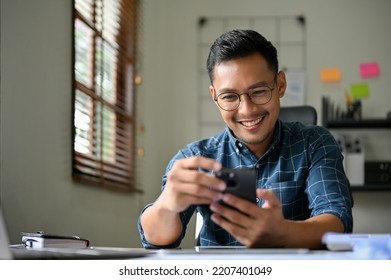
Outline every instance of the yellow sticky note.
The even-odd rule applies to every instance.
[[[367,83],[358,83],[356,84],[351,84],[350,86],[351,96],[353,99],[357,99],[366,98],[370,96],[370,92],[369,87]]]
[[[341,70],[338,68],[323,68],[321,71],[321,81],[325,83],[332,83],[339,82],[341,79]]]

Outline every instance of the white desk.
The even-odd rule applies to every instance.
[[[237,259],[244,260],[349,260],[366,259],[365,256],[361,256],[351,251],[336,252],[325,250],[290,249],[208,249],[204,250],[188,249],[163,249],[154,251],[144,258],[154,260],[233,260]]]

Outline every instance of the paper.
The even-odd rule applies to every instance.
[[[360,64],[360,74],[362,78],[365,78],[376,77],[380,75],[380,71],[379,64],[376,62],[371,62],[369,63],[364,63]]]
[[[352,84],[350,85],[350,89],[351,93],[350,94],[353,99],[357,99],[366,98],[370,96],[370,92],[369,87],[367,83],[359,83],[357,84]]]
[[[284,96],[285,97],[281,99],[281,105],[286,106],[304,105],[305,101],[305,80],[306,82],[305,76],[306,76],[304,71],[302,70],[289,70],[285,71],[286,76],[287,86]]]
[[[338,68],[323,68],[321,72],[321,81],[325,83],[332,83],[339,82],[341,79],[341,70]]]

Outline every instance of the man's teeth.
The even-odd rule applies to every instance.
[[[250,127],[258,124],[262,119],[263,118],[260,118],[253,121],[243,122],[242,123],[243,125],[247,127]]]

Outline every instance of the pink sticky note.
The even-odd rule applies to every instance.
[[[376,62],[371,62],[369,63],[364,63],[360,64],[360,74],[362,78],[366,78],[375,77],[380,75],[380,71],[379,64]]]

